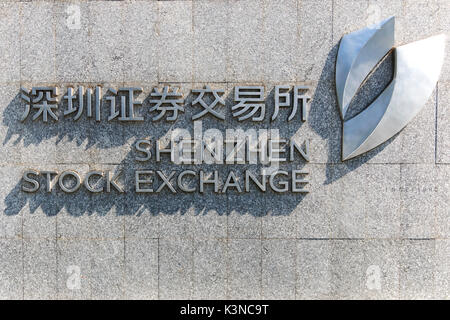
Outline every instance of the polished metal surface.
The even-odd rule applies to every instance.
[[[378,146],[392,137],[405,127],[423,107],[433,91],[438,79],[444,61],[445,43],[445,35],[438,35],[395,48],[395,65],[394,78],[388,86],[371,105],[354,117],[344,122],[343,127],[342,160],[348,160],[364,153]],[[389,43],[393,43],[394,35],[394,18],[392,17],[371,27],[349,34],[342,39],[339,50],[336,68],[336,85],[340,112],[343,120],[351,100],[368,75],[386,53],[390,51]]]
[[[351,101],[363,81],[384,56],[391,50],[394,45],[394,34],[395,18],[391,17],[371,26],[344,36],[340,43],[337,59],[336,68],[336,87],[339,106],[342,119],[344,119],[346,112]]]
[[[365,110],[353,118],[345,122],[343,128],[343,150],[342,155],[344,161],[373,149],[393,136],[406,126],[422,108],[432,93],[437,82],[444,59],[445,35],[438,35],[402,46],[395,49],[395,70],[394,79],[376,100]]]

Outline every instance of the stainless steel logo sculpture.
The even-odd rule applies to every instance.
[[[364,153],[378,146],[392,137],[406,126],[417,114],[425,104],[432,93],[437,82],[444,59],[445,41],[445,35],[439,35],[394,48],[394,30],[395,18],[391,17],[379,23],[344,36],[340,43],[337,59],[336,70],[336,87],[340,114],[343,121],[342,160],[348,160]],[[395,50],[395,68],[393,80],[374,102],[363,111],[351,119],[344,121],[350,103],[361,85],[374,68],[391,49]]]

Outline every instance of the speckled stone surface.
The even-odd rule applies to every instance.
[[[368,153],[344,163],[340,160],[342,134],[334,81],[337,50],[342,36],[395,14],[396,18],[396,46],[444,32],[450,45],[449,0],[287,0],[75,1],[0,1],[0,164],[0,299],[389,299],[450,298],[450,183],[450,77],[450,52],[448,48],[440,80],[421,112],[400,133]],[[134,194],[134,170],[153,169],[168,175],[175,169],[217,170],[223,179],[231,168],[241,173],[252,165],[171,165],[166,154],[161,162],[137,162],[133,147],[137,139],[153,139],[170,134],[175,127],[193,131],[192,116],[202,110],[199,105],[192,106],[193,90],[206,86],[224,90],[224,104],[215,108],[226,117],[224,122],[209,115],[202,118],[203,129],[279,129],[280,136],[310,142],[310,163],[298,159],[280,166],[287,170],[304,168],[309,171],[309,194],[261,192],[255,189],[248,193],[213,193],[210,185],[204,193],[171,193],[167,187],[159,194]],[[99,124],[84,115],[77,121],[62,115],[68,104],[59,104],[59,122],[19,121],[26,104],[20,98],[20,87],[59,86],[63,96],[69,87],[102,85],[103,89],[140,86],[144,92],[134,97],[144,104],[136,108],[146,121],[130,123],[105,120],[110,110],[103,107]],[[20,190],[22,173],[29,168],[52,171],[75,170],[81,175],[93,170],[125,172],[119,180],[125,187],[125,193],[90,193],[83,188],[72,194],[63,193],[55,180],[52,192],[42,189],[31,195]],[[308,85],[311,101],[307,107],[307,121],[286,121],[288,110],[282,107],[278,119],[271,121],[275,85]],[[162,121],[152,122],[148,109],[151,89],[168,85],[179,87],[186,101],[185,109],[174,123]],[[234,87],[242,85],[263,85],[267,117],[260,123],[233,119]],[[393,55],[379,65],[350,105],[349,117],[361,111],[383,90],[393,76]]]

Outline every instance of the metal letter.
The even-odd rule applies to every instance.
[[[250,188],[249,183],[250,179],[258,186],[261,191],[265,192],[266,190],[266,182],[267,184],[266,178],[267,176],[266,175],[262,175],[262,182],[260,183],[257,179],[249,170],[245,170],[245,190],[246,192],[250,192]]]
[[[233,113],[233,117],[238,117],[238,121],[242,121],[252,117],[252,121],[262,121],[265,115],[264,92],[264,86],[236,86],[235,89],[235,94],[234,101],[239,103],[232,107],[232,111],[236,111]],[[260,115],[255,116],[258,111]]]
[[[242,189],[238,181],[238,179],[233,171],[229,171],[231,172],[229,173],[224,186],[222,190],[222,193],[225,193],[228,189],[230,187],[235,187],[240,194],[242,191]]]
[[[171,155],[171,161],[175,160],[174,159],[174,155],[172,151],[172,142],[170,139],[169,144],[169,149],[161,149],[161,139],[160,139],[156,141],[156,161],[159,162],[160,160],[160,154],[163,153],[170,153]]]
[[[22,189],[24,192],[28,192],[31,193],[35,192],[39,189],[40,185],[38,181],[30,177],[30,175],[33,175],[38,176],[39,174],[39,172],[34,170],[28,170],[24,172],[23,176],[23,180],[34,185],[33,186],[32,188],[25,187],[27,186],[22,185]]]
[[[275,107],[274,112],[271,119],[272,121],[276,119],[278,115],[280,106],[281,107],[289,107],[291,104],[290,99],[290,95],[289,91],[281,93],[280,90],[289,90],[291,86],[286,86],[278,85],[276,86],[275,87]],[[280,101],[280,97],[284,98],[283,102]]]
[[[205,178],[205,174],[201,169],[200,172],[200,193],[203,193],[204,191],[204,184],[214,184],[214,192],[218,193],[219,191],[219,179],[218,172],[216,169],[214,172],[214,178],[213,180],[209,180]]]
[[[307,104],[311,97],[309,95],[300,93],[300,90],[306,91],[310,88],[307,86],[295,86],[293,92],[294,98],[294,102],[293,109],[288,119],[288,121],[292,120],[294,117],[298,109],[299,101],[301,101],[301,121],[304,122],[306,121],[306,114]]]
[[[88,191],[95,193],[102,192],[104,188],[103,187],[95,189],[89,183],[89,178],[94,175],[97,175],[102,177],[104,176],[103,172],[99,171],[90,171],[92,172],[88,172],[85,178],[84,183],[85,186]]]
[[[225,105],[225,101],[223,99],[219,94],[223,95],[225,90],[215,90],[211,89],[207,84],[204,89],[196,89],[191,92],[199,94],[196,99],[192,102],[192,106],[196,104],[200,104],[203,108],[203,109],[200,113],[193,115],[192,120],[195,120],[209,113],[210,113],[219,119],[224,120],[225,116],[221,114],[214,110],[214,109],[218,103]],[[204,101],[203,98],[205,94],[212,94],[214,98],[213,102],[209,104]]]
[[[182,191],[190,193],[196,191],[196,187],[190,188],[184,185],[182,180],[185,175],[191,175],[195,177],[196,175],[196,173],[194,171],[190,170],[184,170],[186,171],[182,171],[178,176],[177,180],[178,186]]]
[[[305,141],[305,150],[302,149],[301,146],[298,145],[295,140],[293,136],[290,141],[290,161],[294,161],[294,150],[297,150],[303,158],[304,160],[308,162],[310,161],[309,152],[309,141],[307,138]]]
[[[123,193],[124,191],[121,186],[118,185],[116,181],[119,176],[121,175],[121,171],[116,172],[112,178],[110,176],[110,171],[106,171],[106,180],[107,192],[109,193],[111,190],[111,184],[118,192]]]
[[[135,172],[135,191],[138,193],[151,193],[153,192],[153,188],[141,188],[140,184],[151,184],[153,183],[153,179],[152,178],[148,179],[141,179],[140,177],[141,173],[143,176],[144,174],[152,176],[154,173],[153,171],[149,170],[138,170],[136,171]]]
[[[285,151],[286,153],[285,147],[286,143],[286,139],[270,139],[268,144],[269,150],[269,161],[272,162],[282,162],[286,161],[286,158],[278,158],[279,155],[284,153]],[[284,144],[284,147],[280,147],[281,144]]]
[[[163,182],[158,188],[155,193],[159,193],[166,185],[172,192],[172,193],[176,193],[176,190],[175,190],[170,182],[170,180],[176,172],[174,171],[172,171],[170,175],[167,178],[162,171],[156,171],[158,175],[163,181]]]
[[[305,187],[298,187],[298,184],[307,184],[309,181],[305,179],[298,179],[297,175],[305,175],[310,174],[305,170],[292,170],[292,192],[301,193],[308,193],[309,191],[305,189],[303,188]]]
[[[164,86],[162,94],[158,88],[154,88],[154,90],[151,94],[152,97],[157,97],[160,99],[153,99],[149,101],[151,104],[155,104],[150,110],[150,112],[157,111],[160,113],[151,120],[155,121],[160,120],[166,113],[168,111],[172,113],[171,115],[167,117],[166,121],[175,121],[178,116],[178,112],[184,112],[184,108],[180,105],[184,102],[182,93],[178,92],[178,88],[174,88],[170,91],[168,86]]]
[[[43,175],[46,175],[46,190],[47,192],[51,192],[53,187],[52,182],[51,174],[55,174],[56,176],[57,172],[51,171],[41,171],[42,176]]]
[[[145,154],[145,156],[143,157],[136,157],[136,161],[138,161],[142,162],[147,161],[151,159],[151,151],[142,146],[142,145],[146,145],[150,146],[150,141],[142,139],[140,139],[136,141],[136,145],[135,146],[136,150]]]
[[[76,191],[80,188],[81,184],[81,180],[79,174],[74,171],[64,171],[59,177],[58,182],[60,187],[64,192],[68,193],[72,193]],[[69,175],[75,178],[76,183],[74,187],[69,188],[64,185],[64,178]]]
[[[288,189],[289,183],[286,181],[280,181],[279,184],[284,187],[283,188],[279,188],[279,187],[275,185],[274,180],[277,175],[289,176],[288,172],[280,170],[281,171],[277,171],[271,174],[269,178],[269,184],[273,191],[280,193],[288,191]]]

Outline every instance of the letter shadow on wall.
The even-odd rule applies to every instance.
[[[109,109],[104,96],[100,123],[87,117],[85,112],[77,122],[71,117],[64,117],[62,112],[67,109],[66,102],[59,102],[57,112],[60,121],[42,122],[42,118],[32,121],[31,116],[23,122],[20,121],[25,105],[18,93],[5,109],[3,116],[3,125],[9,129],[2,143],[4,147],[18,145],[24,159],[29,146],[41,147],[43,152],[54,145],[56,149],[55,155],[49,152],[44,164],[35,160],[24,160],[23,170],[32,169],[40,171],[53,170],[60,173],[66,170],[79,171],[82,181],[86,172],[80,168],[102,171],[109,170],[113,173],[122,172],[118,181],[126,191],[120,194],[113,187],[111,192],[91,193],[82,186],[78,191],[69,194],[62,191],[55,179],[50,194],[46,189],[47,185],[45,176],[39,176],[40,188],[36,193],[28,193],[21,190],[25,182],[19,176],[17,183],[5,198],[5,214],[10,216],[18,214],[28,206],[31,215],[41,211],[50,216],[66,213],[75,217],[86,215],[136,215],[183,214],[203,215],[210,214],[227,215],[232,213],[258,217],[268,215],[290,215],[304,198],[305,194],[288,192],[280,194],[272,191],[267,182],[267,191],[263,193],[252,183],[250,192],[244,192],[244,175],[247,168],[258,177],[262,166],[246,164],[228,165],[224,164],[206,165],[176,165],[169,162],[169,155],[162,154],[162,162],[155,162],[154,143],[155,139],[168,136],[173,128],[185,128],[192,134],[194,130],[192,116],[203,110],[198,106],[192,106],[193,92],[185,96],[185,112],[179,114],[177,121],[173,122],[162,121],[152,122],[151,118],[148,92],[145,92],[140,112],[145,118],[144,122],[122,123],[115,121],[107,122]],[[176,178],[182,170],[204,171],[211,174],[216,169],[219,173],[221,191],[229,171],[236,171],[243,193],[231,188],[225,193],[215,193],[212,185],[206,185],[203,195],[197,191],[193,193],[184,193],[176,187]],[[265,121],[261,122],[240,122],[231,116],[231,107],[235,104],[233,88],[226,91],[225,106],[215,107],[226,115],[225,122],[207,114],[202,119],[203,132],[211,128],[217,129],[225,135],[225,129],[271,129],[270,118],[273,112],[273,101],[267,101]],[[176,189],[176,195],[166,187],[159,193],[137,194],[135,190],[135,170],[160,170],[168,177],[173,170],[177,174],[170,180]],[[134,146],[137,139],[150,139],[152,143],[152,158],[146,162],[137,162]],[[281,170],[302,169],[306,163],[298,153],[295,160],[279,166]],[[280,123],[285,124],[290,110],[280,110]],[[267,100],[273,100],[274,91],[266,88]],[[301,120],[288,125],[294,130],[302,125]],[[215,85],[218,89],[228,87],[225,83]],[[158,179],[153,187],[155,191],[162,181]],[[101,180],[96,186],[104,187],[105,181]],[[284,131],[280,129],[280,137],[284,137]],[[74,182],[68,179],[67,184]],[[67,94],[66,90],[60,96]]]
[[[188,214],[201,215],[212,214],[227,215],[233,213],[259,217],[269,215],[289,215],[296,210],[302,210],[301,202],[309,194],[287,192],[275,194],[268,185],[266,193],[261,192],[253,185],[249,193],[230,190],[225,193],[214,193],[212,186],[207,186],[205,193],[184,193],[178,189],[175,195],[166,187],[160,193],[138,194],[134,192],[134,170],[161,170],[167,177],[172,171],[176,171],[175,178],[182,170],[203,170],[207,172],[218,170],[222,185],[231,169],[241,176],[240,185],[244,191],[243,175],[246,169],[258,173],[261,167],[254,165],[178,165],[169,163],[165,154],[162,162],[155,162],[154,149],[149,162],[136,162],[136,152],[133,147],[137,139],[151,139],[154,146],[154,139],[167,135],[174,128],[183,128],[193,132],[192,115],[202,110],[192,105],[193,93],[186,95],[184,113],[180,113],[176,122],[158,121],[153,123],[149,111],[149,95],[146,91],[139,111],[144,117],[144,122],[120,123],[115,120],[107,122],[109,107],[102,107],[100,123],[86,116],[86,111],[77,122],[72,117],[64,117],[62,113],[67,107],[65,102],[58,103],[59,122],[44,123],[40,120],[20,122],[25,105],[18,93],[5,109],[3,115],[3,125],[9,128],[2,142],[2,146],[19,145],[25,153],[28,147],[52,143],[56,144],[56,155],[49,154],[48,164],[34,164],[29,166],[36,170],[52,168],[60,172],[70,169],[78,171],[80,166],[89,166],[89,170],[107,170],[123,172],[119,180],[126,190],[123,194],[113,190],[109,193],[90,193],[83,187],[71,194],[63,193],[56,181],[52,193],[45,192],[45,178],[40,176],[41,188],[35,194],[21,191],[23,182],[18,176],[18,182],[5,198],[5,215],[18,215],[28,204],[31,215],[41,210],[50,217],[65,212],[75,217],[85,215],[160,215]],[[337,45],[330,51],[311,102],[306,124],[327,143],[326,184],[330,184],[369,160],[393,141],[394,137],[379,147],[358,158],[342,163],[340,159],[341,145],[341,122],[337,108],[334,81],[334,73]],[[227,116],[224,122],[209,115],[201,118],[204,130],[215,127],[225,133],[225,129],[279,129],[281,138],[291,138],[305,126],[297,114],[295,119],[290,122],[286,121],[290,110],[282,108],[276,121],[270,121],[274,108],[274,88],[266,88],[266,115],[263,122],[239,121],[232,117],[231,108],[235,104],[233,87],[226,90],[225,105],[216,108]],[[385,75],[393,73],[393,55],[384,60],[365,83],[349,108],[349,117],[354,116],[373,101],[392,79]],[[68,143],[75,143],[80,153],[87,154],[88,162],[74,163],[66,153]],[[294,161],[280,165],[280,169],[288,171],[305,167],[306,162],[297,154]],[[218,89],[227,88],[227,83],[213,85]],[[314,163],[314,140],[311,144],[311,157]],[[102,105],[107,106],[104,95]],[[314,170],[308,169],[313,176]],[[118,154],[121,160],[115,160]]]

